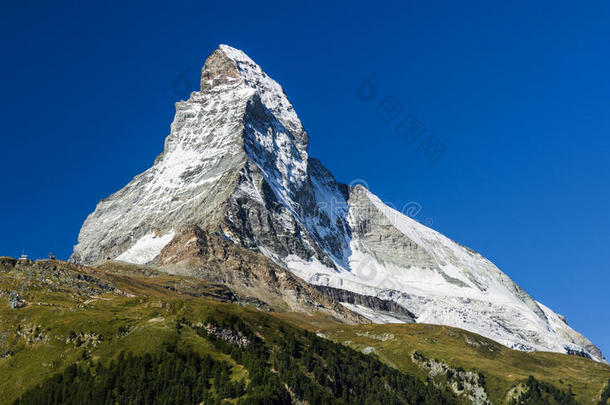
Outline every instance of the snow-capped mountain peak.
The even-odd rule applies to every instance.
[[[566,324],[559,315],[535,301],[506,275],[484,257],[389,207],[367,189],[340,184],[320,162],[309,157],[307,152],[308,136],[283,89],[243,52],[222,44],[207,59],[202,70],[200,91],[193,92],[188,100],[176,103],[176,115],[162,153],[151,167],[113,195],[101,201],[83,225],[71,260],[94,264],[108,258],[153,265],[167,244],[192,226],[221,235],[234,243],[265,255],[311,284],[345,290],[364,296],[372,296],[396,303],[419,322],[449,325],[473,331],[520,350],[547,350],[582,354],[601,361],[601,352],[589,341]],[[372,309],[346,303],[349,308],[375,320],[397,320],[391,316],[377,316]]]
[[[241,86],[249,88],[256,92],[260,98],[262,103],[290,132],[294,137],[294,145],[302,156],[306,157],[308,138],[306,133],[292,105],[286,96],[281,85],[271,78],[251,59],[242,51],[223,44],[207,58],[202,70],[201,79],[201,93],[209,92],[222,93],[228,89]]]

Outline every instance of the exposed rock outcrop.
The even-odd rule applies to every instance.
[[[417,316],[395,302],[388,300],[383,300],[373,296],[362,295],[346,290],[336,288],[321,286],[316,286],[317,289],[325,295],[334,300],[339,302],[359,305],[376,310],[397,315],[404,315],[400,318],[406,322],[415,322]]]
[[[436,386],[446,386],[459,396],[465,397],[474,405],[491,405],[486,389],[484,376],[480,373],[474,372],[452,367],[445,363],[434,359],[429,359],[420,353],[414,352],[411,357],[413,362],[427,371],[429,377]]]
[[[350,311],[312,286],[301,280],[268,258],[255,252],[239,246],[217,234],[209,233],[196,226],[191,226],[182,234],[178,236],[162,250],[156,264],[169,273],[193,276],[217,283],[225,284],[245,297],[250,297],[261,301],[277,311],[288,311],[312,313],[322,311],[339,320],[354,323],[369,323],[366,319]]]

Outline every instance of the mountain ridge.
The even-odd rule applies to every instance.
[[[90,264],[99,263],[109,258],[157,265],[172,240],[181,236],[192,224],[208,232],[218,234],[235,244],[258,252],[311,284],[341,289],[394,302],[417,316],[418,322],[455,326],[487,336],[509,347],[525,350],[545,350],[580,353],[602,361],[602,353],[591,342],[562,322],[556,322],[559,316],[539,304],[487,259],[389,207],[367,189],[340,184],[319,161],[308,156],[307,147],[309,137],[282,88],[243,52],[221,44],[207,59],[202,69],[201,91],[191,93],[190,99],[176,103],[176,115],[162,153],[151,168],[134,178],[128,185],[100,203],[84,222],[71,261]]]

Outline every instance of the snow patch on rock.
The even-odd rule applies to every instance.
[[[158,236],[153,232],[145,235],[141,238],[130,248],[117,257],[116,260],[123,261],[135,264],[145,264],[150,262],[158,256],[163,248],[174,238],[176,232],[172,231],[162,236]]]

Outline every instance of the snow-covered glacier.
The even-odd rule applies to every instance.
[[[583,336],[569,327],[563,317],[537,302],[487,259],[388,206],[365,187],[340,184],[319,161],[307,156],[308,135],[282,88],[243,52],[221,44],[206,60],[202,70],[200,90],[192,93],[189,99],[176,104],[176,115],[162,153],[150,168],[114,194],[100,202],[84,223],[72,257],[73,261],[92,264],[109,259],[153,264],[166,245],[191,224],[214,232],[241,246],[258,251],[312,284],[331,287],[394,302],[412,313],[417,322],[454,326],[478,333],[518,350],[542,350],[578,354],[602,361],[601,351]],[[380,313],[362,306],[345,303],[347,307],[377,322],[396,322],[402,318]]]

